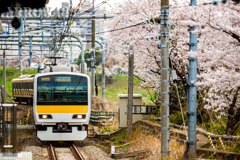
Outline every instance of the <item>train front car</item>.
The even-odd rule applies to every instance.
[[[39,74],[34,77],[34,100],[33,105],[35,122],[37,130],[37,136],[43,141],[76,141],[85,139],[87,137],[87,133],[90,116],[91,109],[90,92],[90,79],[87,75],[78,73],[68,72],[51,72],[47,73]]]

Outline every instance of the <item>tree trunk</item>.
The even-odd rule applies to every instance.
[[[226,133],[227,135],[231,135],[234,134],[238,127],[237,126],[239,125],[240,117],[240,109],[237,109],[236,114],[234,114],[236,109],[236,104],[237,100],[238,92],[240,88],[238,88],[229,109],[228,110],[228,120],[226,129]]]

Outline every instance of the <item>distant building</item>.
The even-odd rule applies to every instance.
[[[69,3],[67,2],[62,2],[62,8],[69,8]]]
[[[80,33],[81,37],[82,38],[87,40],[91,40],[92,26],[92,19],[85,19],[81,20],[77,20],[76,22],[78,26],[79,25],[84,26],[81,29]],[[90,3],[90,0],[86,0],[84,4],[80,9],[81,13],[85,11],[88,11],[83,15],[89,15],[89,16],[93,14],[92,11],[90,11],[93,6],[92,5],[92,0]],[[95,21],[95,32],[103,32],[104,30],[104,21],[99,19]],[[104,15],[104,11],[98,8],[96,9],[95,10],[95,15]],[[100,40],[104,38],[104,33],[100,34],[96,34],[95,37],[96,40]],[[87,44],[85,46],[86,50],[87,49],[91,48],[91,43]]]

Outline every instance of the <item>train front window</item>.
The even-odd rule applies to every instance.
[[[76,102],[77,101],[86,102],[87,100],[87,78],[85,77],[70,75],[51,75],[49,76],[39,77],[37,80],[37,98],[38,102],[41,101],[68,101],[72,101]]]

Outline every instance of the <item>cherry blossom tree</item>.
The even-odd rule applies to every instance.
[[[184,0],[180,2],[173,0],[170,3],[170,24],[176,24],[176,29],[170,31],[170,39],[177,39],[177,46],[170,46],[170,52],[172,68],[176,70],[179,79],[185,84],[185,76],[188,72],[186,65],[188,62],[188,56],[196,56],[198,59],[198,99],[204,102],[199,107],[206,110],[210,110],[216,113],[216,118],[223,116],[228,118],[228,122],[225,128],[227,134],[233,134],[236,132],[240,122],[240,66],[239,62],[240,58],[240,30],[239,26],[240,20],[240,5],[231,1],[224,5],[219,2],[218,6],[213,6],[210,1],[199,0],[197,6],[189,6],[190,1]],[[151,88],[156,94],[156,102],[160,104],[160,82],[161,68],[160,64],[161,58],[160,50],[157,46],[157,39],[146,41],[145,37],[150,36],[156,37],[156,30],[154,24],[150,24],[138,25],[141,21],[154,15],[160,15],[160,0],[127,0],[122,3],[112,6],[110,13],[119,15],[118,17],[108,20],[106,25],[110,29],[116,29],[124,27],[133,26],[128,28],[109,33],[108,48],[109,58],[112,54],[117,55],[119,62],[128,58],[124,53],[134,53],[135,59],[135,76],[142,80],[142,87]],[[189,32],[188,30],[190,25],[194,25],[197,27],[194,33],[198,34],[197,54],[189,51]],[[134,47],[132,51],[129,50],[129,45]],[[158,31],[160,30],[160,25],[157,25]]]

